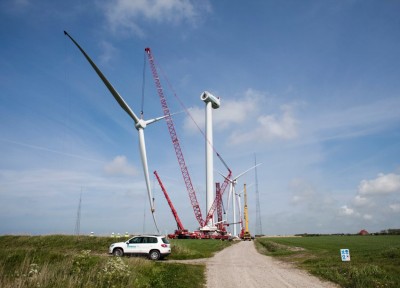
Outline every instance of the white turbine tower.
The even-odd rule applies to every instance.
[[[236,221],[236,215],[235,200],[236,196],[235,187],[239,178],[251,170],[258,166],[262,164],[263,163],[260,163],[256,165],[243,172],[237,176],[232,179],[227,178],[222,174],[218,172],[219,174],[229,181],[230,185],[227,202],[226,217],[228,217],[229,204],[230,202],[231,196],[232,198],[233,218],[232,226],[233,224],[233,236],[237,236],[236,229],[237,222]],[[228,218],[227,221],[228,223]]]
[[[154,212],[155,212],[154,201],[152,194],[150,179],[148,169],[145,141],[144,132],[146,126],[162,119],[167,116],[164,116],[148,120],[139,119],[137,116],[128,105],[111,84],[91,59],[75,40],[64,30],[64,34],[67,35],[78,48],[79,49],[101,79],[111,93],[112,95],[125,112],[132,118],[135,124],[135,128],[137,129],[139,138],[139,146],[146,185],[151,210],[154,222],[156,228],[158,233],[160,233]]]
[[[213,140],[212,117],[212,109],[216,109],[220,107],[220,101],[219,97],[216,97],[206,91],[201,94],[200,99],[206,103],[206,209],[207,213],[211,209],[215,197],[214,194],[213,164]],[[204,224],[210,228],[214,226],[213,219],[212,217],[209,222]]]

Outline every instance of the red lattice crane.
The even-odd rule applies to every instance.
[[[176,222],[177,226],[177,229],[180,231],[187,231],[184,227],[173,204],[162,182],[157,172],[155,171],[154,170],[154,175],[155,175],[163,192],[169,205]]]
[[[149,62],[157,91],[160,98],[162,107],[167,125],[171,138],[177,158],[181,171],[189,196],[195,215],[200,227],[203,227],[205,222],[203,220],[201,211],[191,179],[184,158],[180,145],[176,132],[172,118],[170,115],[170,111],[167,104],[157,71],[155,65],[153,56],[149,47],[144,49],[148,57]]]

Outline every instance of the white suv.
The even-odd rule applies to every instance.
[[[111,244],[109,248],[109,254],[113,254],[115,256],[123,256],[124,254],[133,255],[148,255],[149,259],[156,260],[161,259],[169,255],[171,252],[170,244],[168,240],[165,236],[147,235],[143,235],[141,236],[136,236],[130,239],[125,242],[120,242]]]

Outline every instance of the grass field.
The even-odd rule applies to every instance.
[[[205,265],[188,265],[173,263],[166,261],[153,262],[143,257],[127,257],[119,258],[107,256],[108,247],[111,243],[124,240],[124,238],[94,237],[82,236],[51,235],[47,236],[0,236],[0,288],[29,287],[129,287],[202,287],[205,282],[204,275]],[[167,259],[193,259],[210,257],[214,253],[232,244],[233,242],[213,240],[171,240],[172,253]]]
[[[307,270],[311,273],[324,279],[337,283],[343,287],[400,287],[400,236],[391,235],[393,236],[329,236],[307,237],[259,238],[256,241],[257,249],[262,253],[276,257],[282,260],[291,262]],[[342,262],[340,253],[340,249],[346,248],[350,250],[351,261],[347,262]]]

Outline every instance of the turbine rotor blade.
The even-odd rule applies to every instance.
[[[231,182],[233,181],[222,174],[222,173],[216,170],[213,171],[215,171],[222,176],[222,177],[230,182]]]
[[[258,166],[262,164],[263,163],[260,163],[256,165],[243,172],[234,178],[233,181],[237,180],[239,178],[251,170]]]
[[[81,47],[65,30],[64,34],[70,38],[73,43],[74,43],[84,56],[98,75],[111,93],[115,99],[126,113],[135,121],[135,124],[138,123],[139,119],[124,100],[119,94],[116,90],[96,65]]]
[[[153,210],[152,215],[155,226],[157,230],[157,233],[160,234],[160,230],[159,230],[157,222],[154,211]]]
[[[172,114],[170,114],[162,116],[152,119],[147,120],[145,121],[146,125],[148,125],[163,119],[171,116],[175,114],[178,114],[176,113]]]
[[[146,151],[144,132],[144,131],[141,127],[141,129],[138,129],[139,139],[139,146],[141,157],[144,175],[145,177],[146,186],[148,194],[149,201],[153,219],[155,226],[159,234],[160,232],[157,223],[155,215],[154,199],[152,194],[151,185],[148,168],[147,158]]]

